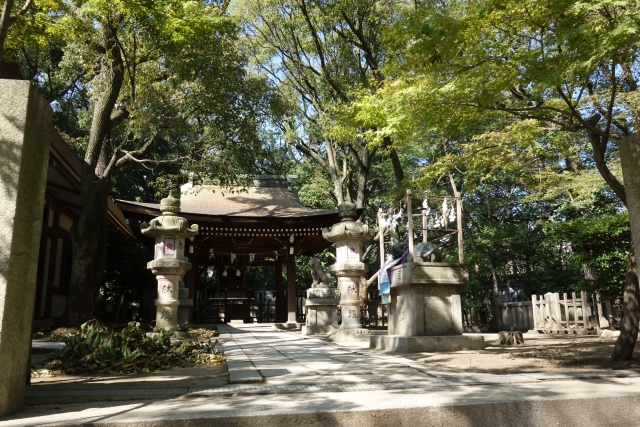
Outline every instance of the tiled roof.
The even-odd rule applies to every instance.
[[[305,217],[336,214],[338,210],[320,209],[314,209],[303,206],[294,192],[289,191],[286,186],[262,186],[239,189],[233,191],[214,185],[200,185],[181,193],[181,213],[188,214],[198,214],[214,216],[251,217],[276,217],[280,218]],[[159,209],[159,204],[121,201],[125,203],[153,209]]]

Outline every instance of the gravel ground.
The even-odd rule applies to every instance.
[[[621,363],[611,363],[610,358],[616,339],[606,339],[593,336],[576,336],[529,333],[523,334],[525,343],[521,345],[505,346],[498,345],[498,335],[490,333],[483,334],[487,345],[486,349],[481,351],[469,351],[450,353],[418,353],[403,355],[406,357],[427,364],[443,368],[455,372],[498,374],[509,374],[531,372],[600,370],[623,369],[640,370],[640,345],[636,345],[633,361]]]

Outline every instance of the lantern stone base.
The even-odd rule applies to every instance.
[[[469,350],[483,350],[485,347],[484,337],[480,335],[425,336],[370,335],[370,348],[387,352],[411,353],[422,352],[451,352]]]
[[[369,342],[370,338],[370,332],[368,329],[360,328],[352,328],[348,329],[339,329],[329,335],[325,340],[331,342]]]

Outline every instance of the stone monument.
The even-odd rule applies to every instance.
[[[310,335],[330,333],[338,329],[338,321],[337,312],[338,300],[336,297],[335,290],[329,286],[329,278],[317,258],[311,258],[309,263],[313,280],[311,288],[307,290],[307,295],[305,304],[306,312],[306,325],[302,327],[302,331],[303,335]]]
[[[48,103],[28,81],[0,79],[0,308],[0,360],[2,364],[0,371],[0,417],[21,409],[23,405],[26,381],[29,374],[29,353],[36,282],[39,248],[52,127],[52,110]]]
[[[424,242],[413,248],[413,232],[411,202],[411,194],[408,190],[407,201],[408,235],[409,248],[406,263],[392,267],[388,271],[390,282],[390,295],[388,335],[370,336],[370,347],[386,351],[403,352],[439,352],[484,349],[484,337],[480,335],[463,335],[460,290],[461,285],[468,283],[469,278],[466,266],[462,263],[431,262],[430,259],[443,259],[440,250],[432,243]],[[458,217],[460,219],[461,203],[458,197]],[[461,233],[461,220],[458,219],[458,233]],[[384,259],[384,251],[381,243],[381,259]],[[425,224],[424,231],[429,228]]]
[[[329,228],[325,228],[322,233],[325,239],[336,244],[336,262],[331,269],[338,278],[338,286],[340,293],[339,305],[341,306],[342,318],[340,329],[332,333],[328,339],[333,341],[352,340],[368,340],[369,331],[362,328],[360,317],[361,302],[359,296],[359,289],[360,283],[368,268],[361,260],[362,252],[362,242],[373,239],[372,232],[366,224],[356,221],[357,213],[355,203],[343,203],[338,208],[341,221]]]
[[[141,231],[144,235],[155,237],[155,247],[154,260],[149,262],[146,266],[157,276],[158,286],[158,298],[154,301],[157,308],[156,321],[156,328],[163,328],[173,331],[178,331],[178,307],[180,303],[180,283],[185,273],[192,267],[185,255],[185,238],[191,238],[200,232],[197,224],[190,227],[187,220],[176,215],[180,212],[180,200],[173,197],[170,191],[168,198],[161,199],[160,206],[163,215],[151,220],[149,224],[141,223]]]

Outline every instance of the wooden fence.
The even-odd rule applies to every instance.
[[[501,298],[496,298],[494,301],[494,314],[496,322],[496,327],[498,331],[526,331],[534,328],[534,323],[532,302],[506,302]]]
[[[595,334],[598,326],[598,320],[597,315],[592,315],[595,313],[593,298],[590,302],[585,291],[581,291],[579,298],[574,291],[569,299],[568,293],[563,293],[561,298],[559,293],[549,293],[542,296],[532,295],[532,304],[534,325],[533,329],[542,332],[548,333]]]

